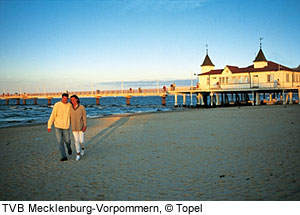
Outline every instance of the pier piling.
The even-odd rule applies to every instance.
[[[130,103],[130,98],[133,96],[127,96],[126,99],[126,105],[128,105],[129,107]]]
[[[96,105],[100,105],[100,100],[101,96],[94,97],[96,98]]]
[[[166,96],[161,96],[162,100],[162,105],[165,106],[166,106]]]

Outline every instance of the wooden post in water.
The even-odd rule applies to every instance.
[[[34,102],[34,105],[37,105],[37,98],[33,98]]]
[[[51,101],[52,97],[48,97],[47,100],[48,98],[48,105],[51,105]]]
[[[9,105],[9,99],[6,99],[6,105]]]
[[[94,97],[96,98],[96,105],[100,105],[100,100],[101,96]]]
[[[130,98],[133,96],[129,96],[125,97],[126,99],[126,105],[130,105]]]
[[[236,105],[239,105],[240,104],[240,100],[241,100],[238,93],[236,93]]]
[[[227,105],[228,107],[229,103],[228,94],[226,92],[225,95],[225,105]]]
[[[283,89],[282,96],[282,100],[284,106],[286,103],[285,93]]]
[[[183,94],[183,107],[186,107],[186,94]]]
[[[259,92],[256,92],[256,105],[260,105],[260,101]]]
[[[175,102],[174,106],[177,107],[178,107],[177,98],[177,93],[175,93],[174,98],[175,98]]]
[[[293,104],[293,100],[292,96],[293,98],[293,93],[291,92],[289,92],[289,97],[290,101],[289,99],[289,104]]]
[[[166,96],[161,96],[162,100],[162,105],[165,106],[166,106]]]
[[[17,98],[16,101],[17,105],[20,105],[20,98]]]
[[[213,103],[214,97],[213,99],[214,95],[214,92],[211,92],[210,95],[210,106],[213,107],[214,101]]]
[[[201,93],[198,93],[196,97],[197,101],[197,105],[195,106],[200,107],[201,105],[201,100],[200,102],[201,98]]]
[[[25,105],[26,105],[26,99],[23,99],[23,100],[22,104]]]
[[[216,105],[219,106],[220,104],[219,93],[216,93]]]

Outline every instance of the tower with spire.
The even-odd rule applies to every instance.
[[[213,70],[215,65],[212,62],[208,54],[208,45],[206,45],[206,55],[203,62],[201,66],[201,73],[209,72],[209,71]]]
[[[260,38],[260,49],[254,61],[253,60],[255,70],[257,68],[263,68],[267,66],[268,66],[268,61],[267,61],[265,56],[262,50],[262,39],[264,38]]]

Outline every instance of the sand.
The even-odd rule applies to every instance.
[[[123,116],[110,117],[88,120],[88,129],[86,133],[86,153],[80,161],[75,161],[75,153],[65,162],[61,162],[54,132],[48,133],[45,125],[41,125],[5,128],[0,129],[1,144],[0,157],[0,200],[296,200],[300,201],[300,105],[275,106],[266,106],[201,109],[188,109],[184,111]],[[75,149],[73,140],[71,148]]]

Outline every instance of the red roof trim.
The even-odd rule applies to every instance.
[[[247,67],[241,68],[234,66],[227,66],[232,73],[232,74],[237,73],[241,73],[258,72],[274,71],[278,71],[279,66],[281,70],[285,70],[290,71],[297,72],[297,71],[282,65],[275,63],[271,61],[268,61],[268,66],[267,66],[263,68],[254,68],[254,65],[249,66]],[[211,70],[211,71],[198,75],[211,75],[220,74],[225,70],[223,69],[219,69],[215,70]]]

